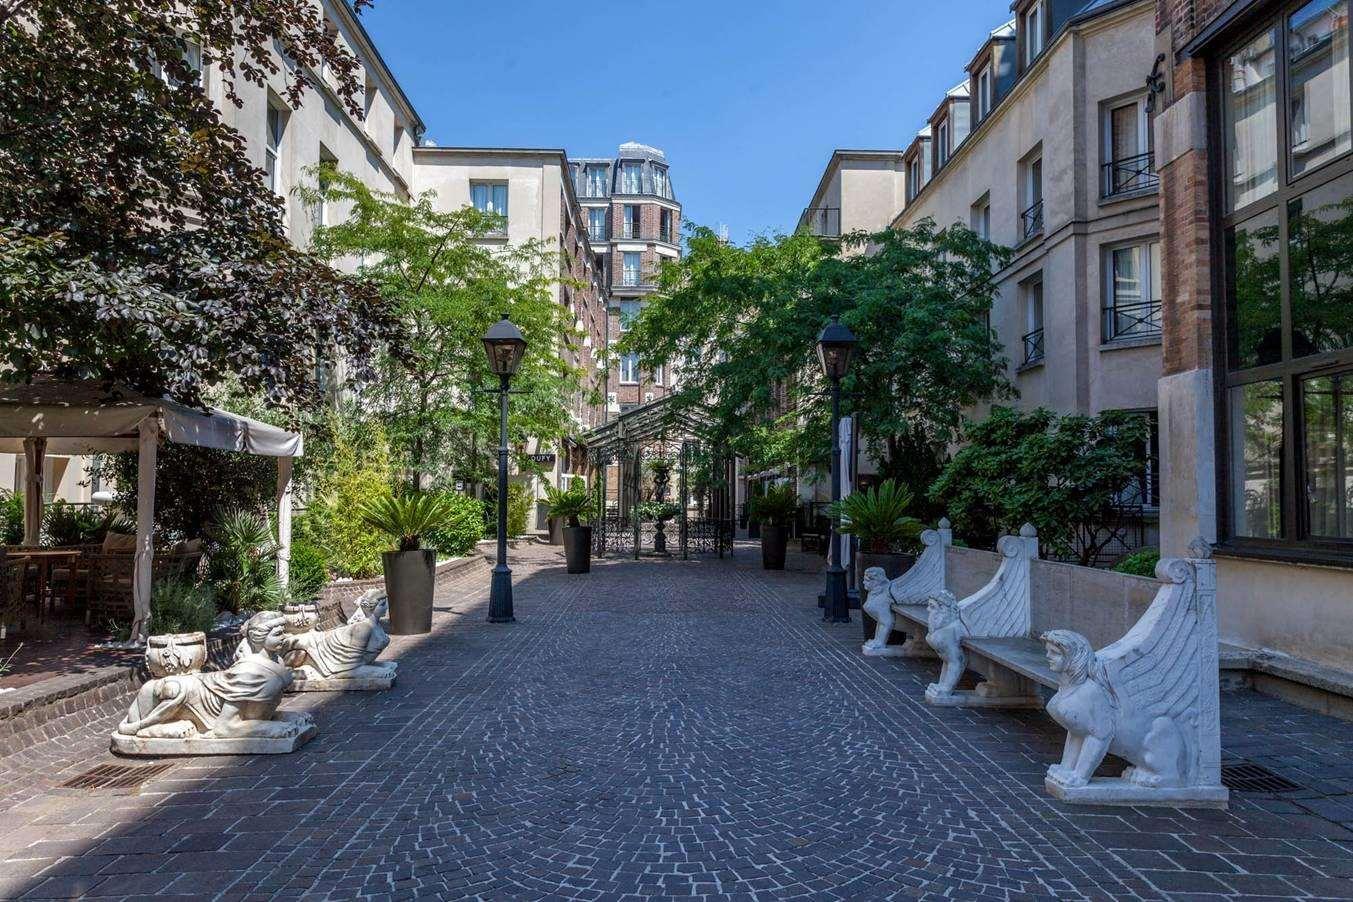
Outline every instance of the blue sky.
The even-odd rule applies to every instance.
[[[673,181],[688,220],[708,225],[727,224],[734,241],[793,227],[834,148],[901,148],[952,86],[987,33],[1009,17],[1009,0],[840,0],[687,0],[683,2],[563,3],[540,0],[379,0],[362,18],[438,145],[562,147],[572,156],[609,156],[622,141],[637,140],[664,148],[671,160]]]

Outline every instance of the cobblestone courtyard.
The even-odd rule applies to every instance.
[[[806,570],[764,574],[749,546],[732,561],[601,562],[588,577],[567,577],[555,548],[533,547],[516,552],[516,625],[486,624],[488,570],[476,568],[441,593],[433,635],[396,641],[390,652],[401,661],[398,688],[385,695],[293,697],[286,705],[314,709],[320,735],[292,757],[178,760],[132,794],[57,789],[55,784],[111,758],[105,748],[116,714],[0,764],[0,897],[137,896],[208,898],[611,898],[722,896],[737,898],[1185,898],[1193,895],[1353,897],[1353,727],[1246,691],[1224,695],[1225,755],[1261,762],[1305,788],[1280,795],[1235,794],[1229,813],[1068,807],[1043,795],[1042,772],[1058,755],[1062,736],[1044,715],[930,708],[920,701],[933,665],[859,656],[860,625],[824,627],[813,602],[820,580]]]

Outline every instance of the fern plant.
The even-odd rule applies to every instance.
[[[749,503],[749,516],[764,525],[775,527],[788,526],[792,524],[798,513],[800,505],[796,491],[790,483],[779,486],[768,488],[763,495],[753,497]]]
[[[396,544],[399,551],[420,551],[422,536],[449,523],[457,515],[454,507],[444,496],[430,493],[411,493],[403,495],[389,495],[367,504],[361,510],[362,521],[367,527],[390,537]]]
[[[277,575],[278,544],[268,520],[250,510],[232,509],[220,514],[209,532],[211,543],[208,567],[209,579],[222,606],[238,614],[278,608],[286,598],[286,592]]]
[[[914,497],[909,490],[892,480],[887,480],[875,488],[856,492],[829,507],[830,516],[840,516],[840,532],[857,536],[867,551],[886,552],[895,544],[914,540],[922,530],[922,523],[908,514]]]

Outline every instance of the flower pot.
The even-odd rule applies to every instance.
[[[786,553],[789,534],[789,527],[763,524],[760,529],[763,568],[767,570],[783,570],[785,566]]]
[[[567,526],[563,528],[563,541],[567,566],[567,572],[571,574],[581,574],[590,572],[590,565],[592,538],[592,526]]]
[[[399,635],[421,634],[431,632],[432,612],[436,562],[435,550],[427,549],[386,552],[382,555],[386,589],[389,601],[389,633]]]
[[[147,668],[155,678],[199,672],[207,661],[207,640],[204,632],[155,635],[148,638],[146,653]]]
[[[907,554],[861,551],[856,558],[857,567],[856,585],[860,587],[861,617],[866,642],[873,637],[876,621],[862,607],[868,599],[868,592],[864,585],[863,574],[872,567],[879,567],[883,569],[890,580],[901,576],[915,560],[914,556]],[[901,644],[903,637],[895,631],[889,637],[888,644]]]

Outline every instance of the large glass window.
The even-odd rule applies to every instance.
[[[1241,208],[1270,194],[1276,186],[1277,136],[1276,104],[1275,34],[1272,30],[1265,32],[1229,57],[1226,68],[1225,102],[1230,164],[1229,168],[1228,199],[1231,210]]]
[[[640,285],[641,252],[624,252],[622,259],[622,286],[632,287]]]
[[[1268,539],[1280,538],[1283,532],[1281,475],[1284,427],[1282,386],[1279,380],[1248,384],[1231,390],[1231,471],[1233,532],[1236,536]]]
[[[1303,385],[1305,444],[1304,472],[1308,522],[1311,534],[1318,537],[1353,538],[1353,373],[1336,376],[1323,376],[1306,380]]]
[[[1315,0],[1293,13],[1288,21],[1288,79],[1287,102],[1289,129],[1289,145],[1292,174],[1298,175],[1350,149],[1350,86],[1347,0]]]
[[[607,211],[604,207],[589,207],[588,212],[588,235],[593,240],[601,241],[608,239],[606,226]]]
[[[1292,328],[1292,357],[1296,358],[1353,347],[1353,176],[1344,176],[1287,202],[1288,237],[1287,248]]]
[[[1280,274],[1279,211],[1272,208],[1226,231],[1226,238],[1229,267],[1231,368],[1239,369],[1276,363],[1282,359],[1282,319]]]

